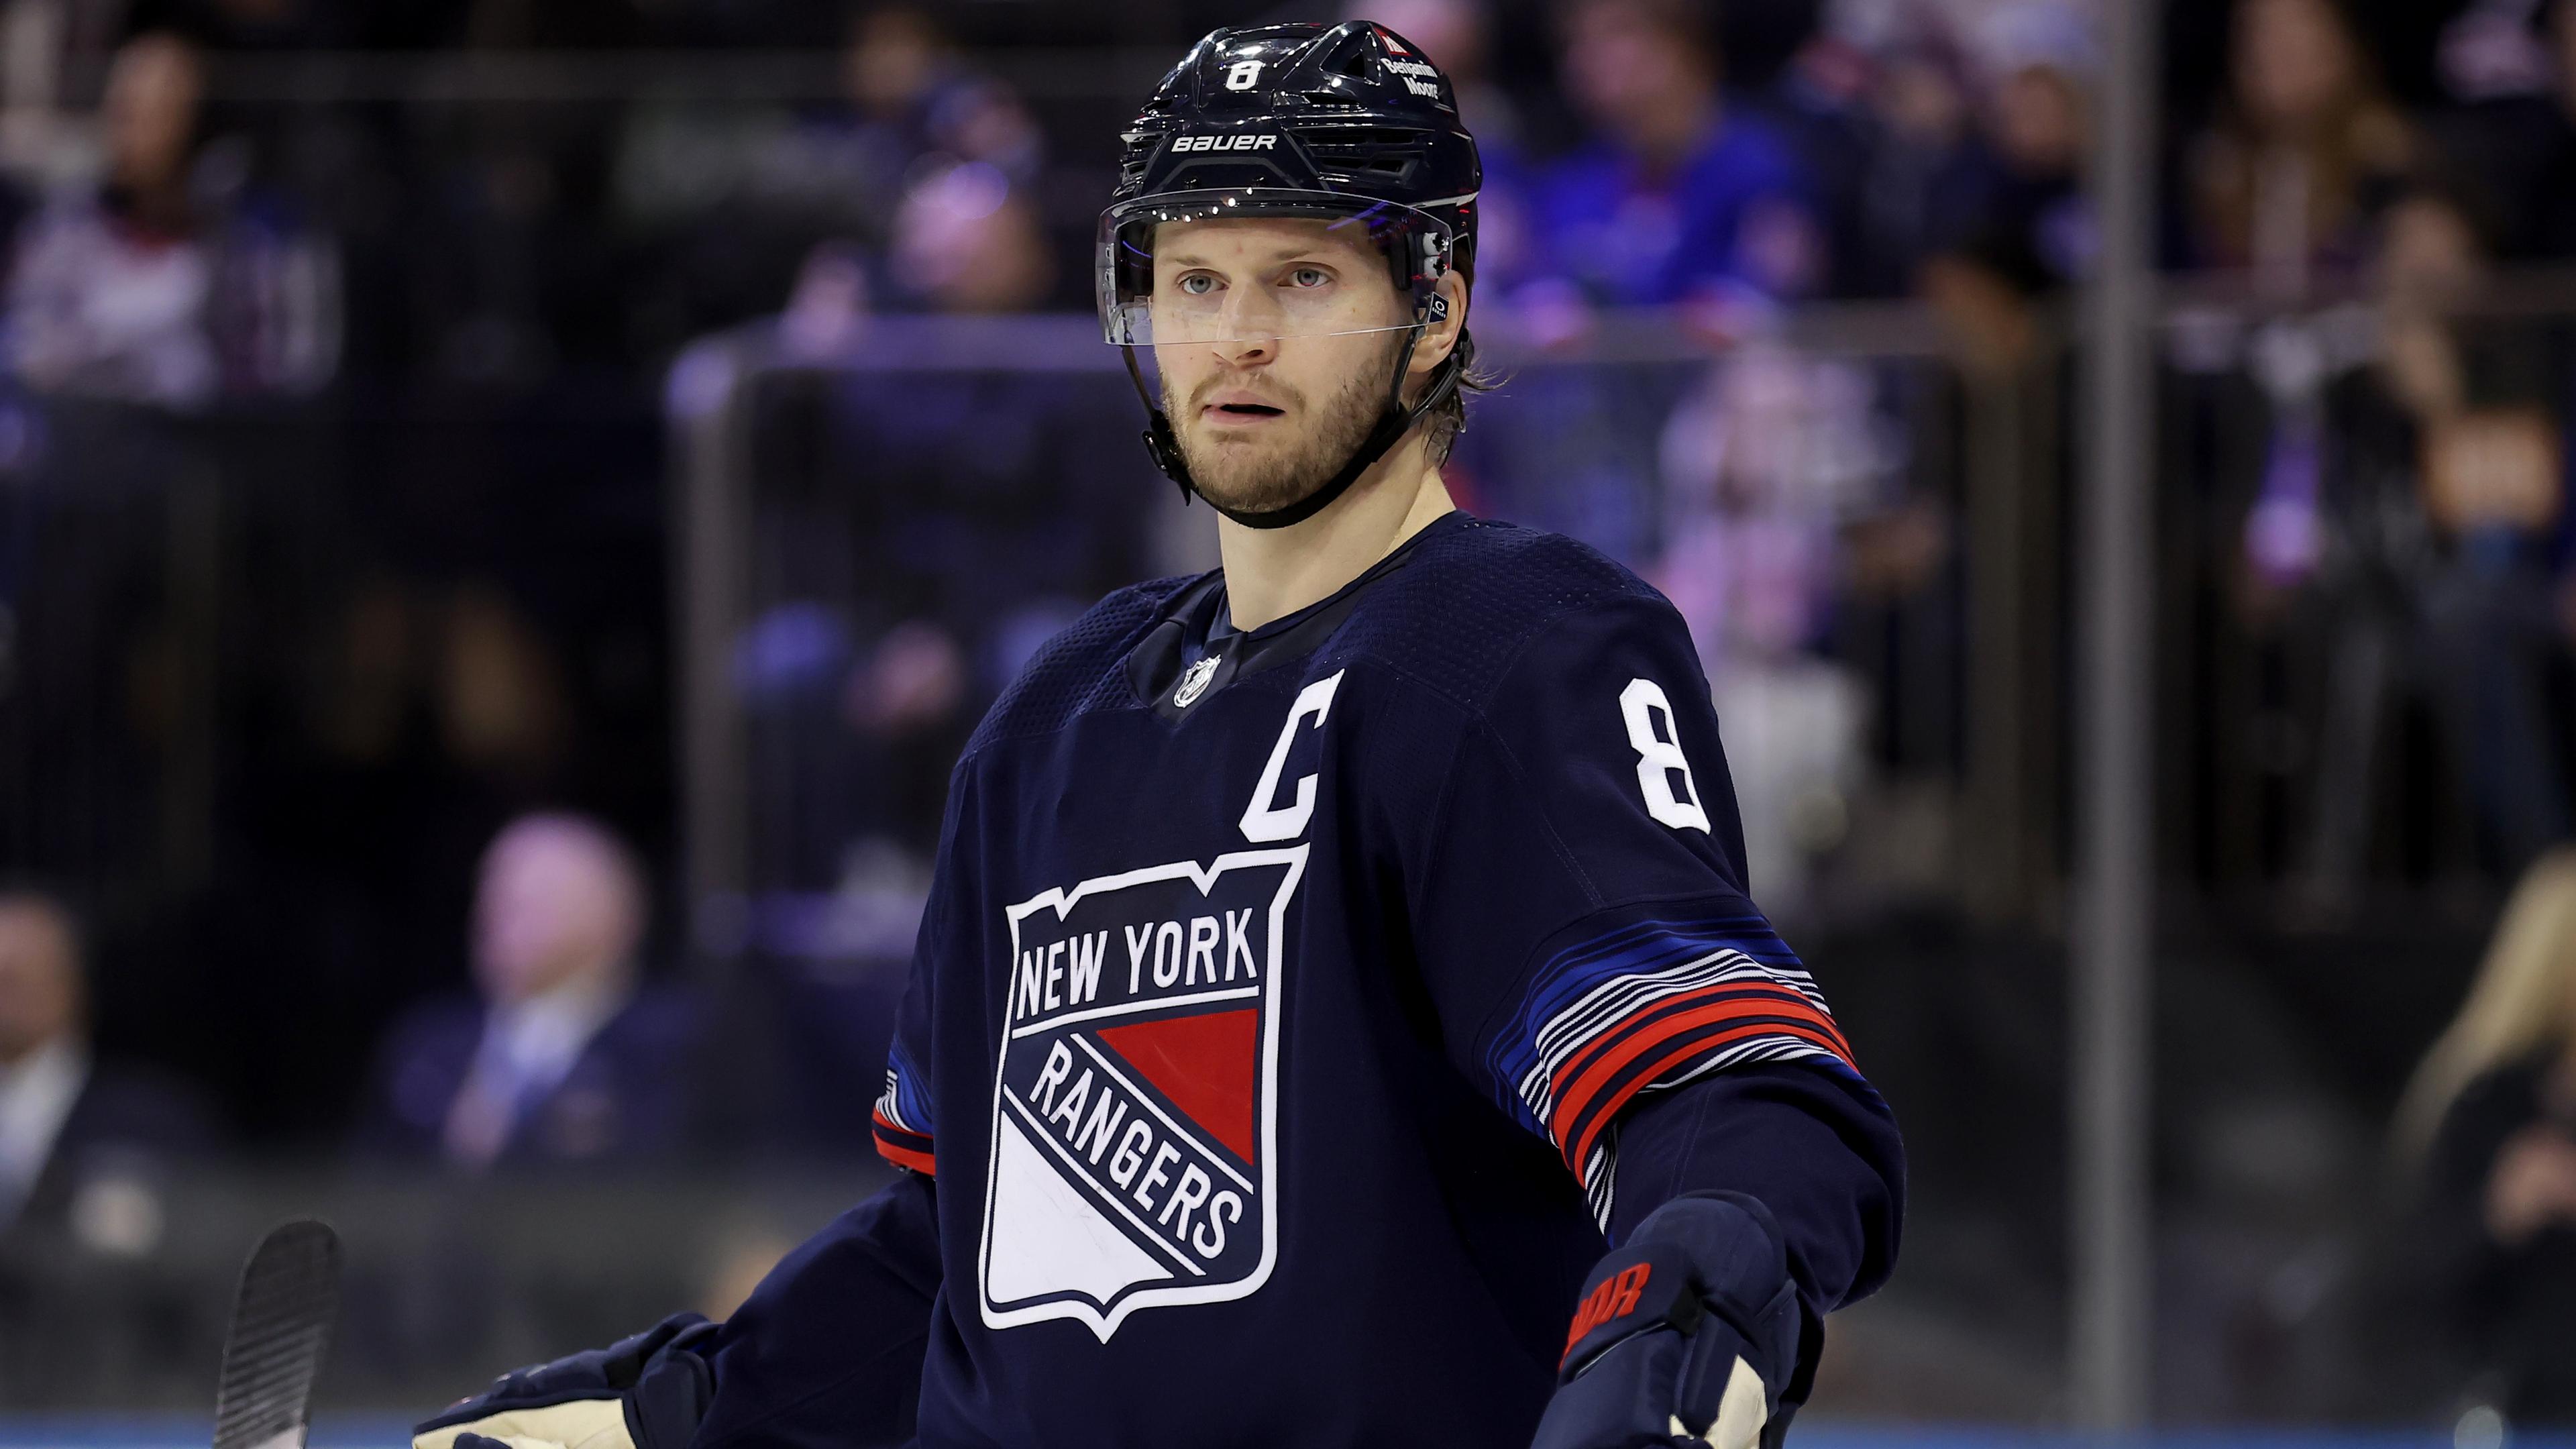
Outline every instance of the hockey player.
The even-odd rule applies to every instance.
[[[901,1179],[791,1254],[727,1323],[679,1317],[615,1347],[514,1374],[423,1427],[417,1444],[985,1446],[1608,1446],[1777,1443],[1813,1380],[1826,1314],[1883,1282],[1896,1251],[1903,1173],[1898,1133],[1808,976],[1750,903],[1717,721],[1684,624],[1655,590],[1582,545],[1454,511],[1439,472],[1475,378],[1468,322],[1479,168],[1444,76],[1397,35],[1362,22],[1219,30],[1192,49],[1134,123],[1098,250],[1100,308],[1145,397],[1156,463],[1221,514],[1222,569],[1120,590],[1050,644],[986,717],[961,758],[875,1132]]]

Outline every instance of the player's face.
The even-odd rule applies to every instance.
[[[1203,495],[1230,508],[1264,512],[1296,503],[1330,479],[1365,440],[1385,402],[1393,359],[1412,319],[1379,251],[1358,228],[1309,220],[1249,218],[1166,224],[1155,237],[1154,336],[1164,401],[1194,482]]]

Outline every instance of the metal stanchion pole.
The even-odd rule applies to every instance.
[[[680,356],[667,383],[666,411],[673,455],[672,511],[679,524],[672,551],[676,578],[674,630],[677,639],[685,916],[701,961],[732,955],[748,873],[748,810],[743,722],[729,666],[746,584],[749,489],[747,392],[756,363],[746,342],[722,336],[702,341]]]
[[[2150,742],[2153,389],[2148,323],[2153,298],[2152,245],[2156,160],[2157,4],[2152,0],[2113,0],[2104,8],[2107,52],[2092,181],[2101,237],[2098,268],[2086,301],[2081,582],[2079,912],[2072,952],[2073,1372],[2079,1423],[2105,1433],[2137,1428],[2147,1417],[2152,1212],[2148,1191],[2149,961],[2152,892]]]

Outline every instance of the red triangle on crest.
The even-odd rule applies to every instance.
[[[1103,1029],[1096,1034],[1166,1096],[1181,1112],[1247,1163],[1255,1161],[1255,1106],[1260,1012],[1249,1008],[1181,1016]]]

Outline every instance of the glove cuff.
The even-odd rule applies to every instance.
[[[486,1392],[460,1402],[415,1427],[415,1438],[434,1437],[439,1431],[478,1424],[497,1415],[541,1410],[582,1401],[617,1401],[631,1442],[641,1449],[684,1449],[712,1398],[712,1373],[701,1351],[710,1347],[720,1327],[695,1314],[681,1314],[610,1346],[504,1374]]]
[[[1772,1402],[1772,1409],[1806,1398],[1806,1311],[1788,1271],[1788,1251],[1771,1213],[1759,1200],[1736,1191],[1702,1191],[1680,1196],[1649,1213],[1624,1244],[1629,1253],[1682,1253],[1690,1264],[1690,1278],[1707,1311],[1743,1339],[1748,1358]]]

